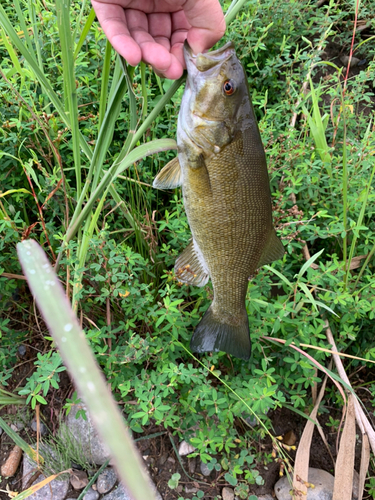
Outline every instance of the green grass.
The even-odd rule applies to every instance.
[[[339,350],[353,357],[344,364],[349,374],[361,369],[367,373],[371,402],[375,397],[371,376],[375,311],[374,288],[375,221],[374,171],[375,129],[373,120],[375,67],[375,39],[355,35],[353,50],[356,57],[367,60],[345,79],[346,71],[335,54],[331,61],[323,60],[333,39],[344,54],[350,54],[355,6],[332,3],[319,8],[310,2],[242,1],[232,5],[226,40],[232,39],[249,78],[250,89],[268,159],[276,226],[287,252],[283,260],[262,268],[250,282],[247,303],[253,347],[252,358],[248,364],[219,353],[208,353],[197,359],[187,351],[192,331],[209,304],[212,293],[210,284],[202,289],[180,286],[171,271],[175,258],[187,244],[190,235],[179,189],[169,194],[151,189],[153,177],[175,154],[176,121],[185,78],[174,82],[159,79],[146,64],[130,69],[112,51],[87,4],[72,5],[70,12],[62,1],[55,7],[16,0],[13,7],[5,3],[0,6],[0,69],[5,77],[0,82],[2,151],[0,169],[0,273],[0,294],[9,311],[0,321],[0,385],[14,396],[7,386],[17,359],[17,344],[35,342],[37,328],[26,328],[34,318],[30,296],[20,280],[8,276],[22,273],[14,249],[24,235],[39,242],[51,261],[57,255],[56,269],[77,314],[82,319],[85,336],[117,400],[121,401],[131,429],[138,434],[151,425],[161,425],[180,437],[195,438],[196,455],[209,463],[212,457],[223,456],[226,475],[239,485],[256,481],[249,463],[237,457],[245,450],[254,462],[274,460],[269,453],[257,453],[250,438],[262,439],[271,428],[267,410],[284,406],[306,414],[312,409],[311,388],[322,380],[309,356],[326,369],[330,355],[324,325],[328,319]],[[59,382],[60,359],[49,339],[43,341],[44,352],[35,361],[35,370],[22,388],[30,403],[49,401]],[[342,404],[342,397],[333,385],[328,388],[320,411],[329,412],[328,407]],[[254,412],[262,423],[240,435],[234,423]],[[372,19],[373,1],[360,2],[359,19]],[[353,258],[364,255],[359,267],[351,269]],[[305,242],[312,257],[307,263],[304,254]],[[192,430],[199,421],[200,433],[194,436]]]

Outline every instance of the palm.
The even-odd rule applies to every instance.
[[[225,24],[222,12],[217,0],[114,0],[92,0],[92,4],[96,12],[98,19],[114,49],[118,52],[132,65],[136,65],[142,60],[152,65],[157,72],[168,78],[176,79],[181,76],[185,65],[182,48],[184,40],[187,38],[194,51],[199,52],[211,47],[224,34]],[[122,5],[110,3],[114,1],[119,1]]]

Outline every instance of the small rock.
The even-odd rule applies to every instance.
[[[1,467],[1,475],[7,477],[12,477],[16,472],[18,468],[20,461],[22,457],[22,449],[18,446],[14,446],[5,462]]]
[[[168,455],[169,454],[165,453],[161,455],[158,460],[158,467],[160,467],[167,461]]]
[[[178,493],[182,493],[183,490],[183,486],[179,484],[176,488],[176,490]]]
[[[101,465],[109,458],[109,451],[101,441],[97,432],[92,422],[91,416],[83,404],[77,404],[72,409],[67,417],[66,422],[69,429],[78,442],[82,447],[84,453],[89,462]],[[77,413],[80,409],[85,409],[87,420],[84,420],[81,416],[77,419],[75,418]]]
[[[97,489],[97,490],[100,494],[104,494],[109,492],[113,487],[116,483],[117,479],[116,473],[114,469],[109,467],[99,474],[96,485]]]
[[[259,495],[257,496],[258,500],[273,500],[275,499],[271,496],[273,495],[266,494],[264,495]]]
[[[108,494],[104,496],[101,500],[134,500],[132,496],[130,494],[128,489],[122,484],[119,485],[119,486]],[[157,490],[154,484],[150,478],[150,483],[155,492],[155,496],[156,500],[163,500],[163,499],[160,494]]]
[[[39,490],[28,497],[29,500],[44,500],[48,499],[53,498],[53,500],[61,500],[65,499],[69,486],[69,479],[67,474],[67,478],[65,480],[60,478],[53,480],[47,484]],[[28,456],[24,453],[23,463],[23,467],[22,490],[24,490],[29,481],[32,476],[36,471],[36,464],[30,460]],[[32,484],[36,484],[47,478],[41,473]]]
[[[99,493],[92,488],[89,488],[89,489],[85,495],[84,494],[83,500],[98,500],[100,495],[99,494]]]
[[[225,500],[234,500],[234,490],[228,487],[224,487],[222,491],[222,499]]]
[[[190,494],[188,493],[193,493],[193,494],[197,492],[198,492],[198,488],[194,487],[193,487],[186,485],[185,488],[185,493]]]
[[[202,462],[200,463],[200,467],[201,473],[205,476],[209,476],[211,473],[212,472],[204,462]]]
[[[253,427],[258,423],[257,419],[253,416],[250,416],[245,418],[246,423],[250,426]]]
[[[70,480],[71,486],[72,484],[73,489],[77,490],[81,490],[86,487],[89,481],[86,472],[81,470],[76,470],[71,473]]]
[[[24,429],[25,425],[24,422],[20,421],[16,421],[10,425],[11,429],[16,432],[18,432]]]
[[[47,433],[47,429],[43,422],[40,422],[40,428],[39,426],[40,433],[41,435],[45,435]],[[37,432],[37,423],[36,419],[33,419],[30,426],[33,431],[36,432]]]
[[[283,436],[283,443],[287,445],[287,446],[291,446],[295,445],[296,441],[297,441],[297,437],[293,430],[292,430],[288,432]]]
[[[176,460],[172,457],[168,457],[167,462],[172,463],[170,464],[175,464],[176,462]]]
[[[20,345],[18,349],[18,353],[20,357],[24,357],[27,351],[26,347],[24,345]]]
[[[184,440],[180,443],[178,452],[181,458],[182,457],[188,455],[192,453],[196,450],[196,448],[188,443]]]
[[[340,57],[340,61],[341,61],[343,65],[348,66],[350,57],[346,55]],[[355,57],[352,57],[350,63],[350,67],[354,67],[357,66],[360,61],[361,60]]]
[[[308,478],[308,482],[314,484],[314,488],[308,488],[307,492],[307,496],[303,496],[305,500],[332,500],[334,481],[334,476],[323,470],[313,468],[309,468]],[[291,491],[291,486],[288,480],[287,476],[283,476],[276,484],[274,488],[276,496],[278,500],[291,500],[290,489]]]

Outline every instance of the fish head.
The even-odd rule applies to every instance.
[[[194,55],[186,40],[184,43],[184,53],[188,75],[179,118],[179,125],[196,146],[202,149],[206,156],[212,152],[216,152],[233,140],[237,131],[243,130],[247,122],[253,118],[246,77],[242,66],[236,55],[234,46],[231,41],[215,51]]]

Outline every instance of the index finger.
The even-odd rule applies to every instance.
[[[128,63],[132,66],[136,66],[141,60],[142,55],[140,47],[133,39],[129,32],[124,9],[120,5],[103,3],[93,0],[91,2],[99,22],[102,27],[104,32],[112,46],[119,54],[123,56]]]

